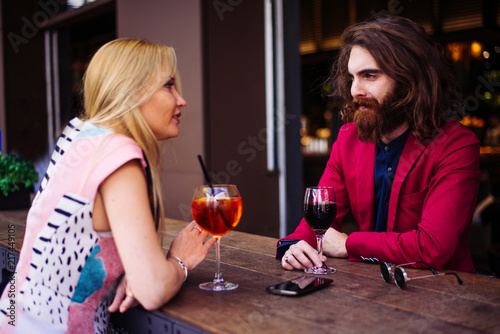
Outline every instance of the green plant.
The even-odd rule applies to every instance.
[[[32,163],[13,154],[7,154],[9,155],[0,156],[0,189],[5,196],[19,189],[22,184],[27,188],[35,184],[38,180],[39,176]]]

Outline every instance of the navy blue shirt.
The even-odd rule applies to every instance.
[[[392,185],[397,165],[409,134],[409,129],[388,144],[380,143],[376,144],[376,151],[374,171],[374,196],[374,221],[375,219],[374,231],[379,232],[387,232],[387,226],[388,208]]]

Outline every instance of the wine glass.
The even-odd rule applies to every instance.
[[[221,236],[229,232],[238,224],[242,214],[242,210],[243,206],[241,197],[236,186],[228,184],[223,184],[219,185],[207,185],[199,186],[196,190],[192,202],[192,214],[199,227],[213,235],[216,241],[216,270],[215,277],[213,281],[200,284],[199,287],[205,290],[218,291],[231,290],[237,288],[238,284],[225,281],[222,276],[220,265],[220,240]]]
[[[323,238],[326,231],[331,225],[336,216],[336,203],[334,191],[333,187],[308,187],[306,190],[304,200],[304,217],[306,221],[311,228],[316,233],[318,254],[322,260],[323,257]],[[306,273],[311,274],[328,274],[335,273],[336,270],[327,266],[323,260],[323,266],[319,268],[315,266],[305,270]]]

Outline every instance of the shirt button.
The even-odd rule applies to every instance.
[[[389,149],[389,147],[387,146],[385,146],[385,151],[388,151]]]
[[[390,168],[389,166],[387,169],[388,172],[391,172],[392,170],[391,166]]]

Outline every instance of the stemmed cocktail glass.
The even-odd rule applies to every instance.
[[[214,280],[210,282],[200,284],[200,288],[206,290],[218,291],[231,290],[237,288],[238,284],[225,281],[222,276],[220,262],[220,240],[221,236],[227,233],[237,226],[242,214],[242,200],[237,188],[235,185],[225,184],[219,185],[209,185],[199,186],[196,190],[192,202],[192,214],[199,227],[213,235],[216,240],[216,271]]]
[[[304,217],[306,221],[316,234],[317,242],[317,247],[318,253],[321,259],[323,258],[323,238],[326,231],[331,225],[336,216],[336,203],[334,191],[333,187],[308,187],[306,190],[304,200]],[[326,274],[335,273],[336,270],[327,266],[323,260],[323,267],[318,267],[314,266],[311,268],[305,270],[306,273],[313,274]]]

